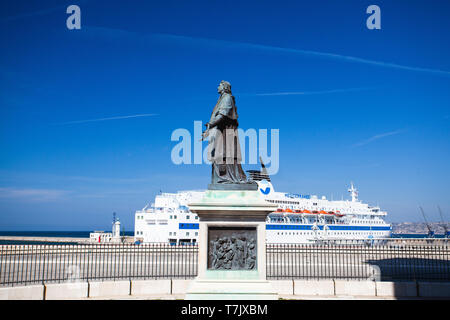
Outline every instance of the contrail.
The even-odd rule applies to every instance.
[[[443,70],[402,65],[394,63],[373,60],[333,53],[291,48],[267,45],[245,42],[239,42],[209,38],[196,37],[161,33],[141,34],[136,32],[119,29],[100,27],[90,27],[88,26],[80,33],[92,36],[99,36],[110,39],[125,38],[143,43],[149,40],[156,40],[160,39],[181,43],[193,43],[210,47],[213,45],[220,47],[225,47],[233,49],[250,49],[273,52],[296,54],[342,61],[376,66],[395,69],[418,72],[437,74],[446,76],[450,76],[450,71]]]
[[[56,123],[56,125],[76,124],[83,123],[93,122],[104,121],[115,120],[132,118],[143,117],[157,116],[159,114],[137,114],[135,115],[121,116],[102,118],[93,119],[83,120],[73,121],[60,123]]]
[[[246,94],[241,94],[243,95],[264,96],[278,96],[299,95],[318,95],[322,94],[339,93],[355,91],[368,90],[375,89],[372,87],[365,87],[367,88],[361,87],[363,88],[353,88],[341,89],[337,89],[318,91],[305,91],[283,92],[264,93]]]
[[[353,145],[352,147],[359,147],[367,144],[379,139],[390,136],[398,134],[404,132],[404,130],[398,130],[390,132],[389,132],[376,135],[366,140],[359,143]]]

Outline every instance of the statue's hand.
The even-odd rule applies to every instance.
[[[205,140],[209,135],[209,128],[202,133],[202,138],[199,140],[201,141]]]

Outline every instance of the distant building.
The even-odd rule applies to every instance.
[[[95,231],[90,233],[90,242],[95,243],[108,243],[112,242],[113,236],[112,238],[112,233],[107,233],[103,231]]]
[[[112,232],[96,231],[90,233],[90,242],[95,243],[118,243],[122,242],[120,233],[121,229],[121,225],[119,219],[116,219],[114,215],[113,225],[112,228]]]
[[[120,234],[121,226],[119,219],[117,219],[117,220],[113,222],[112,235],[112,237],[116,239],[119,238],[120,238]]]

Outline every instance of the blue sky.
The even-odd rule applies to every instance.
[[[417,206],[422,205],[431,221],[439,221],[438,204],[450,218],[450,125],[450,26],[448,1],[187,1],[1,1],[0,9],[0,230],[88,230],[109,228],[113,212],[117,212],[127,231],[133,230],[133,213],[151,201],[158,192],[206,188],[210,178],[209,165],[174,165],[169,157],[175,142],[170,141],[171,132],[179,127],[193,131],[193,120],[206,121],[217,99],[216,88],[221,79],[231,82],[237,105],[242,129],[280,129],[280,170],[272,179],[276,190],[348,198],[346,190],[350,181],[354,181],[364,201],[379,205],[389,212],[388,222],[423,221]],[[67,30],[66,7],[75,3],[81,7],[81,30]],[[381,30],[366,29],[366,7],[376,3],[381,9]],[[256,168],[248,164],[244,169]]]

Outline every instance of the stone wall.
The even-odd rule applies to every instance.
[[[192,280],[165,279],[167,280],[139,280],[125,281],[83,282],[34,285],[19,287],[0,287],[0,300],[41,300],[108,299],[132,298],[143,299],[183,299],[186,292]],[[376,298],[441,298],[450,299],[450,282],[441,283],[437,282],[387,282],[332,280],[272,280],[271,285],[279,294],[281,299],[328,298],[348,299],[358,297],[369,299]]]

